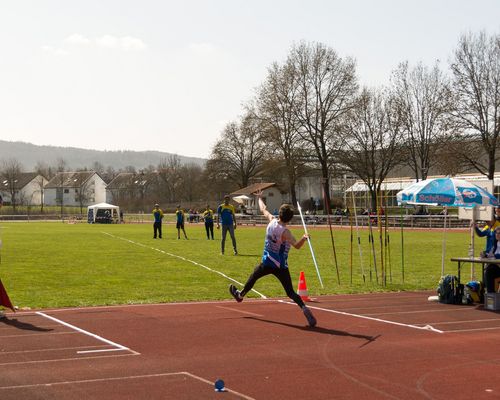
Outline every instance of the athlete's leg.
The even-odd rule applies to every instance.
[[[240,293],[241,296],[245,296],[253,287],[257,280],[267,275],[272,273],[272,268],[274,267],[268,267],[261,263],[260,264],[256,266],[253,272],[252,272],[247,280],[243,289]]]
[[[280,281],[288,297],[294,301],[301,309],[305,305],[301,297],[294,291],[291,278],[290,273],[288,268],[276,268],[274,274]]]
[[[221,250],[222,254],[224,254],[225,244],[226,236],[228,228],[228,225],[224,225],[223,223],[222,227],[222,231],[221,246]]]
[[[230,225],[228,226],[230,235],[232,242],[234,253],[237,254],[237,249],[235,236],[234,231],[234,226],[232,225]]]

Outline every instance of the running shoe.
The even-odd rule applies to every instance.
[[[241,302],[243,301],[243,297],[241,296],[240,292],[235,286],[231,284],[229,287],[229,290],[231,294],[235,299],[237,302]]]
[[[315,318],[310,310],[307,306],[304,306],[302,309],[305,316],[307,320],[310,327],[312,327],[316,326],[317,322]]]

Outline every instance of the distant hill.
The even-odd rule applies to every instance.
[[[13,142],[0,140],[0,162],[4,160],[14,159],[21,163],[25,171],[31,171],[39,161],[54,167],[59,159],[64,159],[69,169],[74,169],[86,167],[90,168],[97,161],[105,167],[110,166],[117,170],[122,169],[128,166],[133,166],[137,169],[141,169],[151,165],[155,166],[173,154],[169,153],[154,151],[106,151],[90,150],[71,147],[41,146],[23,142]],[[206,159],[178,155],[182,164],[191,164],[204,165]]]

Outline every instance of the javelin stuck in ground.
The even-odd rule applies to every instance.
[[[308,236],[307,241],[311,252],[312,257],[316,270],[321,286],[321,288],[325,288],[324,287],[315,256],[310,239]],[[299,212],[304,229],[305,233],[308,235],[308,233],[306,225],[303,216],[300,204],[298,201],[297,204]]]

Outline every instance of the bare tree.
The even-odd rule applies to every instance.
[[[357,100],[355,109],[351,111],[346,119],[344,126],[343,149],[339,153],[339,159],[350,171],[360,177],[368,187],[371,197],[372,209],[376,210],[378,197],[382,183],[391,169],[401,161],[401,145],[402,138],[400,117],[397,112],[392,100],[386,93],[379,90],[372,90],[364,89]]]
[[[174,154],[163,160],[157,167],[159,182],[161,186],[160,191],[160,196],[164,196],[168,201],[170,203],[179,201],[180,189],[182,185],[182,166],[180,157],[178,155]]]
[[[299,122],[293,109],[299,108],[300,96],[300,89],[297,77],[290,65],[281,66],[275,63],[269,68],[266,80],[259,89],[257,100],[257,117],[262,121],[263,133],[267,141],[276,149],[277,156],[283,160],[292,204],[297,203],[296,184],[302,167],[304,163],[305,156],[299,133]]]
[[[209,162],[207,166],[213,169],[217,174],[216,179],[224,179],[228,180],[240,188],[248,186],[250,179],[255,176],[260,172],[268,146],[262,136],[262,130],[259,126],[259,121],[254,117],[255,113],[247,113],[242,119],[240,123],[234,122],[227,124],[221,137],[213,147]]]
[[[452,115],[458,129],[461,129],[460,136],[461,141],[455,141],[458,145],[454,148],[458,157],[459,156],[480,173],[486,175],[491,181],[494,177],[495,165],[498,158],[496,149],[499,145],[500,119],[500,34],[489,36],[484,31],[477,34],[468,33],[461,36],[450,67],[453,74],[453,87],[455,106]],[[486,152],[486,159],[480,156]],[[468,146],[463,146],[465,141]]]
[[[320,166],[328,211],[330,207],[330,200],[329,179],[330,169],[336,161],[334,155],[340,144],[338,126],[343,115],[347,113],[352,107],[354,97],[358,89],[354,60],[350,58],[343,59],[332,49],[320,43],[307,44],[302,43],[293,47],[287,62],[296,75],[300,85],[300,101],[296,102],[295,112],[301,126],[300,131],[302,139],[308,144],[313,156]]]
[[[56,170],[59,175],[58,182],[58,186],[56,190],[56,202],[59,202],[60,206],[60,212],[61,218],[63,218],[64,204],[64,182],[65,176],[64,172],[66,171],[67,166],[67,162],[62,158],[58,158],[56,165]]]
[[[403,131],[406,138],[406,147],[408,151],[408,164],[413,171],[417,180],[426,179],[430,170],[438,161],[437,153],[447,137],[449,126],[449,112],[452,106],[449,85],[446,79],[436,63],[430,70],[421,63],[410,69],[407,61],[399,65],[392,75],[392,95],[401,117]]]
[[[15,159],[9,159],[2,162],[1,176],[2,178],[2,188],[10,195],[10,199],[13,211],[16,212],[17,206],[20,202],[21,199],[17,198],[20,190],[19,183],[23,168],[19,161]]]

